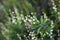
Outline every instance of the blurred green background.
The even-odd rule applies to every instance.
[[[60,0],[0,0],[0,40],[60,40]]]

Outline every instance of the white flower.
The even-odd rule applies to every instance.
[[[13,14],[15,13],[13,12],[12,12]]]
[[[52,28],[51,33],[53,30]]]
[[[29,19],[28,21],[31,22],[33,21]]]
[[[26,22],[26,20],[23,21]]]
[[[33,22],[33,24],[36,24],[36,22]]]
[[[32,20],[35,21],[35,19]]]
[[[56,10],[57,9],[55,6],[52,8]]]
[[[49,37],[52,38],[52,36]]]
[[[54,0],[51,0],[51,2],[54,2]]]
[[[12,23],[15,23],[17,21],[14,19],[12,19]]]

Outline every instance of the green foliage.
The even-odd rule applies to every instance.
[[[0,13],[0,40],[55,40],[54,37],[55,35],[53,33],[54,30],[58,30],[60,23],[60,18],[59,20],[60,15],[59,12],[60,14],[59,6],[60,8],[59,3],[58,1],[60,0],[56,1],[49,1],[53,3],[51,3],[52,7],[49,7],[45,5],[45,7],[41,9],[43,9],[42,13],[43,13],[42,17],[41,14],[39,18],[41,19],[38,20],[37,16],[39,16],[35,14],[37,14],[37,7],[39,7],[40,3],[41,1],[42,3],[42,1],[36,0],[37,1],[33,0],[35,1],[31,0],[33,1],[29,0],[6,0],[3,5],[0,5],[4,7],[0,9],[2,13]],[[44,2],[44,0],[43,1]]]

